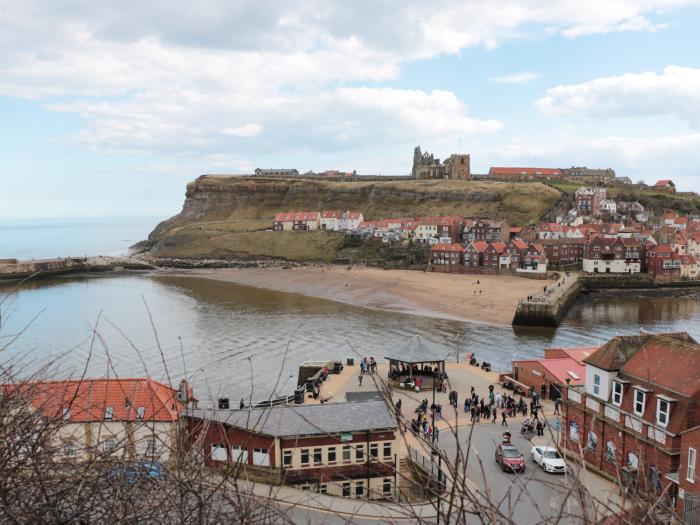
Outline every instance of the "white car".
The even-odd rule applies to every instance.
[[[532,461],[541,466],[544,471],[550,473],[565,473],[567,470],[567,466],[563,458],[557,450],[557,448],[545,446],[534,446],[531,451],[531,457]]]

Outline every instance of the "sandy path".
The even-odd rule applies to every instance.
[[[207,269],[177,270],[171,274],[193,276],[303,295],[371,308],[466,321],[472,321],[503,325],[510,325],[519,299],[523,298],[542,289],[543,281],[516,277],[492,275],[459,275],[354,267],[350,270],[339,266],[289,268],[287,269]]]

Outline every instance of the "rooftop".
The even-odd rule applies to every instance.
[[[334,434],[391,429],[395,429],[397,425],[392,412],[383,400],[371,401],[296,405],[236,410],[188,410],[185,415],[197,419],[204,419],[270,436],[287,437]]]

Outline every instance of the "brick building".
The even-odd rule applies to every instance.
[[[393,413],[383,400],[375,401],[297,405],[236,410],[191,410],[186,413],[189,439],[192,446],[201,447],[209,464],[217,467],[238,466],[244,468],[248,478],[263,480],[270,483],[292,485],[322,493],[348,497],[385,499],[394,496],[398,474],[399,431]]]
[[[547,239],[541,240],[537,243],[544,247],[544,252],[550,267],[557,268],[564,266],[581,263],[583,259],[584,246],[586,242],[584,238],[563,238],[559,239]]]
[[[463,242],[468,243],[475,241],[484,241],[488,242],[497,241],[502,241],[507,242],[510,238],[510,228],[508,224],[505,220],[495,219],[479,219],[471,221],[466,221],[462,237]]]
[[[585,386],[564,388],[565,400],[561,446],[584,458],[588,466],[612,478],[621,479],[627,486],[652,494],[667,492],[666,504],[682,506],[681,495],[698,494],[695,481],[687,483],[681,494],[679,485],[682,477],[696,478],[694,472],[688,473],[688,465],[695,466],[694,449],[699,444],[697,429],[700,422],[700,345],[686,333],[645,334],[614,337],[585,359]]]
[[[431,246],[430,251],[430,258],[431,264],[437,266],[437,270],[448,271],[457,271],[462,265],[465,248],[460,244],[438,243]]]
[[[633,238],[615,238],[603,237],[596,235],[585,243],[583,250],[583,271],[589,273],[638,273],[642,271],[642,263],[644,259],[644,246],[637,240]]]
[[[576,209],[579,216],[596,216],[600,213],[602,200],[603,202],[606,198],[606,188],[590,187],[582,187],[575,192],[576,204]]]
[[[485,253],[488,247],[488,243],[484,240],[471,242],[465,249],[463,259],[465,268],[479,268],[483,266]]]
[[[511,271],[521,267],[521,260],[528,248],[528,244],[521,238],[515,238],[510,240],[506,246],[504,251],[501,255],[501,267],[508,267]]]
[[[505,251],[506,247],[506,243],[501,241],[497,241],[490,243],[488,247],[484,253],[483,264],[485,268],[495,269],[499,269],[500,265],[500,257]]]

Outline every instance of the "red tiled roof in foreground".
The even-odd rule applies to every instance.
[[[585,365],[572,358],[566,357],[562,358],[542,359],[538,362],[555,377],[560,384],[566,384],[567,377],[572,385],[581,385],[585,384]]]
[[[582,364],[584,360],[600,348],[599,346],[592,346],[590,347],[557,348],[551,348],[545,349],[545,357],[549,354],[560,355],[565,355],[573,359]]]
[[[111,407],[113,421],[133,421],[140,420],[152,422],[164,422],[175,421],[185,406],[177,400],[177,390],[151,379],[93,379],[28,383],[2,386],[7,394],[17,388],[22,395],[30,400],[34,408],[48,418],[63,418],[66,409],[70,410],[67,420],[73,422],[105,421],[105,414],[107,407]],[[143,418],[139,418],[138,411],[139,407],[143,407]]]

